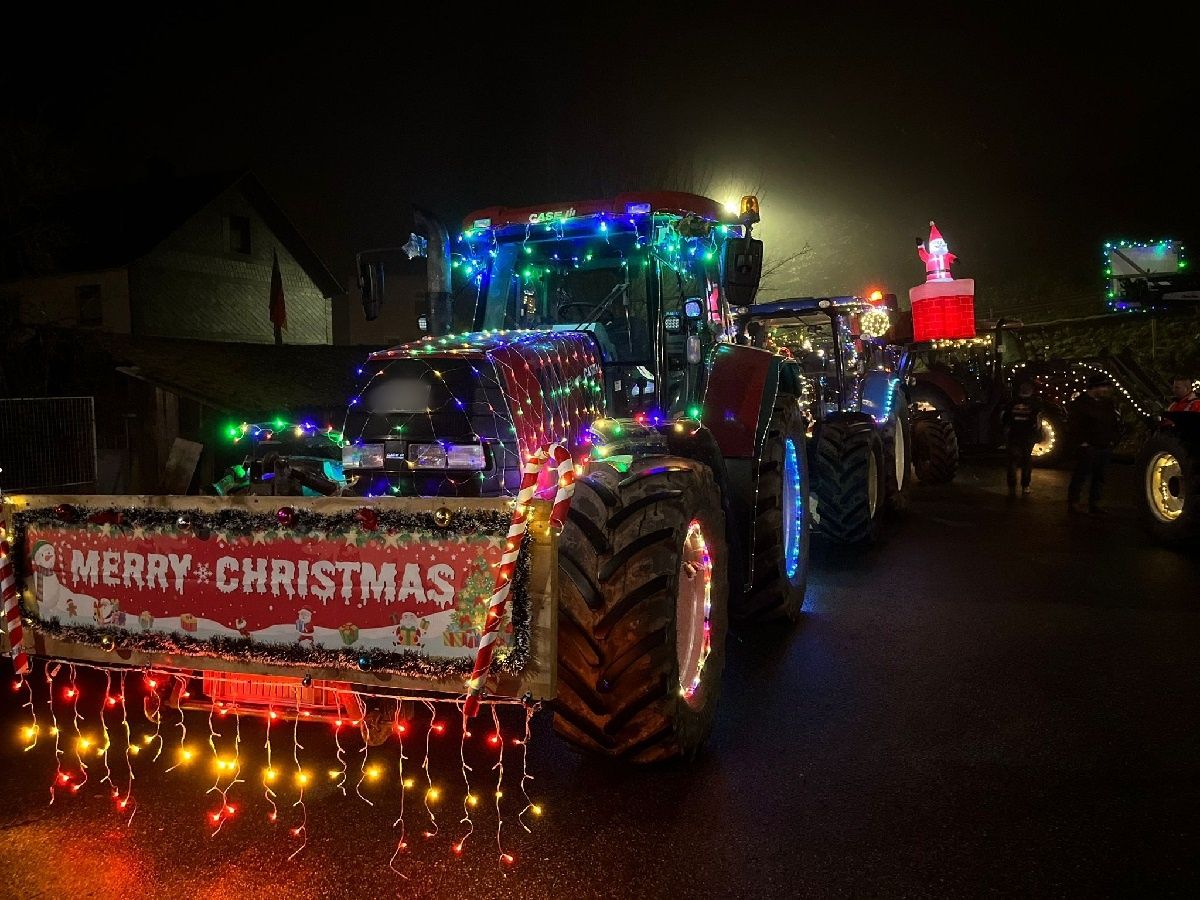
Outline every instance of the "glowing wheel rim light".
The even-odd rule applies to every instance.
[[[1170,522],[1177,520],[1184,512],[1183,480],[1183,472],[1179,461],[1171,453],[1161,452],[1153,457],[1146,473],[1146,488],[1152,512],[1159,521]]]
[[[1041,422],[1041,436],[1039,441],[1035,443],[1032,449],[1032,456],[1036,458],[1045,456],[1053,452],[1057,437],[1054,427],[1047,421]]]
[[[785,512],[783,520],[785,561],[787,577],[792,579],[798,570],[804,514],[800,472],[796,448],[793,440],[789,439],[785,443],[783,487],[783,508]]]
[[[698,694],[706,661],[711,651],[711,615],[712,563],[700,522],[693,519],[684,538],[677,588],[676,646],[680,677],[681,695],[690,706]]]

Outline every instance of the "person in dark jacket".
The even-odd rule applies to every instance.
[[[1103,513],[1100,505],[1106,469],[1119,434],[1120,418],[1112,398],[1113,390],[1112,382],[1106,374],[1098,373],[1089,377],[1086,391],[1072,402],[1068,411],[1068,431],[1071,445],[1075,451],[1075,466],[1068,490],[1068,507],[1071,512],[1084,512],[1080,502],[1084,483],[1089,481],[1089,511],[1094,514]]]
[[[1041,434],[1041,402],[1034,394],[1033,384],[1026,381],[1018,386],[1016,396],[1012,398],[1001,414],[1001,421],[1005,430],[1007,455],[1007,482],[1010,496],[1016,496],[1017,480],[1017,468],[1021,469],[1021,486],[1023,495],[1029,495],[1032,470],[1032,449]]]

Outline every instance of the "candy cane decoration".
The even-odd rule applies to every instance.
[[[19,597],[16,587],[15,571],[10,557],[10,547],[7,541],[0,541],[0,598],[2,598],[5,627],[8,637],[15,671],[19,676],[29,672],[29,662],[23,646],[23,630]]]
[[[561,528],[565,520],[574,490],[575,473],[571,453],[562,444],[550,444],[532,454],[523,466],[522,479],[501,560],[494,592],[490,599],[484,628],[473,671],[467,682],[467,696],[463,710],[464,720],[473,717],[478,711],[480,704],[479,698],[489,673],[496,643],[499,639],[499,627],[506,613],[511,584],[522,541],[528,527],[527,510],[536,489],[540,472],[548,462],[552,462],[557,475],[557,490],[549,518],[551,526]]]

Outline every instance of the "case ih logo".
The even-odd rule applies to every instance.
[[[574,217],[577,211],[572,207],[565,210],[558,210],[546,211],[534,213],[529,216],[529,220],[531,224],[539,224],[553,221],[559,219]]]

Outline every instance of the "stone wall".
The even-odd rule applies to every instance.
[[[1176,373],[1200,377],[1200,309],[1193,309],[1178,313],[1153,317],[1132,312],[1028,326],[1022,331],[1028,345],[1044,351],[1047,356],[1069,358],[1119,352],[1128,347],[1137,361],[1149,371],[1158,373],[1165,379]]]

